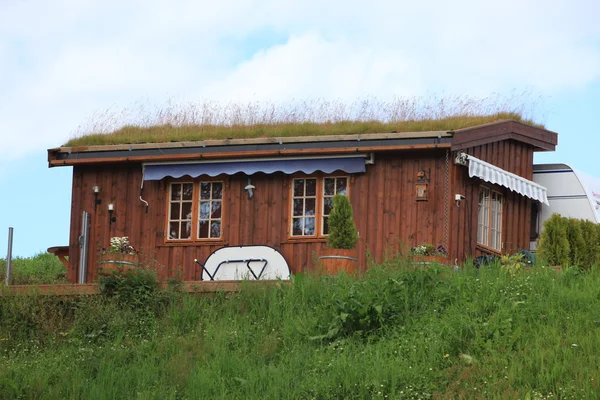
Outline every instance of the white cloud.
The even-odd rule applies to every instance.
[[[530,87],[552,94],[586,85],[600,78],[600,25],[596,21],[600,8],[599,1],[537,0],[510,0],[493,3],[474,0],[444,1],[373,1],[369,2],[305,0],[296,2],[233,0],[219,2],[103,1],[58,0],[54,2],[28,1],[0,3],[0,114],[4,126],[0,134],[0,147],[14,149],[0,161],[0,167],[32,150],[61,144],[94,112],[125,106],[140,99],[162,100],[172,97],[193,98],[286,100],[290,98],[323,97],[354,99],[361,96],[417,95],[440,91],[476,94]],[[285,39],[274,44],[251,43],[258,50],[249,56],[239,44],[256,32],[270,32]]]

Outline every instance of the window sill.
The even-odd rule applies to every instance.
[[[157,247],[186,247],[207,246],[218,246],[220,245],[227,246],[229,243],[221,239],[217,240],[192,241],[170,242],[165,242]]]
[[[297,237],[290,237],[286,240],[281,242],[281,244],[285,244],[304,243],[325,243],[327,238],[323,237],[311,237],[305,238],[301,237],[295,238]]]
[[[501,250],[497,250],[486,246],[485,245],[477,244],[476,247],[476,249],[481,251],[492,255],[500,256],[502,255],[502,251]]]

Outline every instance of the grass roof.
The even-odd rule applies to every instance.
[[[417,100],[392,102],[364,101],[349,106],[343,103],[320,102],[291,106],[268,106],[252,104],[244,107],[230,104],[223,107],[204,103],[199,106],[184,108],[180,105],[159,109],[150,115],[127,117],[110,115],[74,137],[64,145],[68,147],[98,145],[191,141],[215,139],[284,137],[399,132],[449,131],[505,120],[513,120],[536,126],[544,127],[524,117],[524,113],[508,107],[513,111],[503,111],[482,101],[477,102],[469,98],[455,98],[453,104],[443,99],[435,103],[425,105]],[[111,130],[111,125],[120,126]],[[130,123],[119,123],[127,119]]]

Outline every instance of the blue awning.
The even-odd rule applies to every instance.
[[[160,180],[166,177],[179,178],[185,176],[195,178],[205,174],[212,177],[222,174],[229,175],[240,173],[252,175],[258,172],[268,174],[279,172],[290,174],[301,172],[309,174],[319,171],[326,173],[332,173],[336,171],[342,171],[348,173],[365,173],[365,159],[362,155],[357,157],[291,159],[249,160],[224,161],[220,162],[176,163],[154,164],[144,165],[144,180]]]

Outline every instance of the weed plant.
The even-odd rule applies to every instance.
[[[539,267],[523,269],[513,275],[495,264],[476,269],[467,264],[459,273],[436,267],[425,270],[412,268],[400,259],[374,266],[360,277],[295,275],[291,284],[263,286],[245,285],[237,294],[194,295],[176,292],[145,291],[143,302],[132,308],[136,293],[128,300],[113,296],[73,297],[0,297],[0,399],[81,398],[195,399],[199,398],[326,399],[532,398],[597,398],[600,369],[597,352],[600,345],[600,273],[595,267],[587,271],[568,269],[559,273]]]

